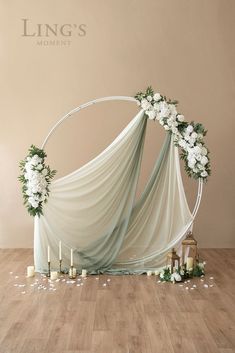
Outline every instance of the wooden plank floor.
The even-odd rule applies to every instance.
[[[187,353],[235,353],[235,249],[211,249],[201,250],[201,254],[207,262],[207,274],[203,281],[196,279],[182,286],[178,284],[157,283],[157,277],[135,276],[91,276],[84,280],[79,280],[74,283],[67,283],[67,279],[63,278],[57,283],[47,283],[47,279],[39,275],[32,279],[25,279],[25,269],[27,265],[32,264],[32,250],[28,249],[0,250],[0,353]],[[208,284],[208,288],[203,285]]]

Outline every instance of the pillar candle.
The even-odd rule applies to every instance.
[[[160,272],[157,270],[156,269],[154,273],[157,277],[158,276]]]
[[[186,269],[188,270],[193,269],[193,257],[187,257],[186,265]]]
[[[50,246],[48,244],[48,254],[47,252],[48,258],[48,262],[50,262]]]
[[[82,269],[82,274],[81,275],[82,277],[86,277],[87,275],[87,270],[86,269]]]
[[[147,271],[147,276],[151,276],[152,275],[152,271],[148,270],[150,271]]]
[[[69,277],[75,277],[76,275],[76,268],[70,268],[69,271]]]
[[[34,266],[28,266],[27,269],[27,277],[33,277],[35,275],[34,270]]]
[[[62,252],[61,249],[62,251],[61,246],[61,241],[59,241],[59,260],[62,260]]]
[[[73,266],[73,249],[71,249],[71,266]]]
[[[55,280],[58,279],[58,272],[56,271],[51,271],[50,276],[51,280]]]

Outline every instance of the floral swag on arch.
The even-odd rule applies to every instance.
[[[140,92],[134,98],[128,98],[138,103],[142,108],[128,125],[102,153],[82,167],[62,178],[52,181],[56,171],[45,165],[46,153],[41,149],[32,146],[27,157],[20,163],[22,187],[24,202],[30,214],[34,216],[34,254],[36,270],[45,273],[47,266],[47,247],[51,246],[51,262],[58,262],[58,245],[61,240],[63,247],[63,263],[65,268],[69,268],[71,247],[74,251],[74,266],[79,270],[84,267],[91,273],[142,273],[151,268],[161,268],[165,263],[166,254],[172,247],[176,247],[191,227],[195,216],[190,212],[185,195],[179,167],[178,148],[181,147],[181,157],[185,163],[185,169],[190,177],[206,181],[210,172],[209,152],[204,143],[205,129],[200,123],[186,122],[184,116],[177,112],[177,103],[155,92],[149,87],[144,93]],[[141,163],[146,128],[148,119],[158,121],[167,132],[162,148],[151,175],[141,196],[136,203],[135,198]]]
[[[185,162],[185,169],[189,177],[193,177],[195,179],[202,178],[203,180],[207,180],[207,178],[211,173],[209,157],[208,156],[209,152],[205,145],[204,138],[207,132],[201,123],[196,123],[192,121],[191,123],[186,122],[184,115],[177,112],[178,101],[168,99],[159,93],[155,93],[151,87],[148,87],[145,93],[138,92],[135,97],[138,101],[138,103],[144,110],[149,119],[158,121],[162,125],[166,131],[170,131],[174,136],[175,145],[181,147],[182,150],[181,157]]]

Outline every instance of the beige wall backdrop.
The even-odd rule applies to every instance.
[[[190,120],[201,121],[209,131],[206,141],[211,152],[212,168],[213,173],[204,189],[203,199],[195,225],[195,233],[201,247],[233,247],[235,243],[234,232],[235,228],[234,215],[234,152],[235,70],[235,0],[229,0],[87,0],[28,0],[8,1],[0,0],[0,98],[0,154],[1,182],[0,209],[0,247],[31,247],[33,243],[33,222],[24,209],[17,177],[19,173],[18,162],[26,155],[28,147],[33,143],[40,146],[52,125],[65,113],[82,103],[102,96],[125,95],[131,96],[151,84],[155,90],[180,101],[179,110]],[[75,116],[60,127],[50,140],[46,149],[50,165],[58,170],[58,176],[66,174],[94,157],[112,140],[131,119],[137,110],[136,104],[111,102],[93,106]],[[158,152],[164,136],[162,129],[156,124],[149,122],[139,189],[142,190]],[[191,206],[195,198],[196,183],[184,177],[186,191]],[[45,38],[45,24],[58,26],[57,36],[51,32]],[[22,19],[28,19],[25,37]]]

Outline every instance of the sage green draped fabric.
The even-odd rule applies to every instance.
[[[44,205],[43,216],[35,218],[34,254],[36,271],[44,272],[47,268],[47,246],[50,245],[52,268],[58,268],[58,243],[62,240],[63,265],[68,268],[70,263],[70,249],[74,248],[74,266],[79,270],[84,267],[91,273],[103,272],[122,273],[141,273],[150,268],[158,268],[164,265],[166,253],[171,246],[176,246],[192,222],[192,217],[187,204],[182,183],[179,166],[178,151],[173,142],[172,136],[168,133],[152,174],[140,199],[135,206],[135,198],[142,157],[147,121],[143,111],[140,111],[109,147],[94,159],[76,171],[62,178],[52,182],[50,195],[48,202]]]

